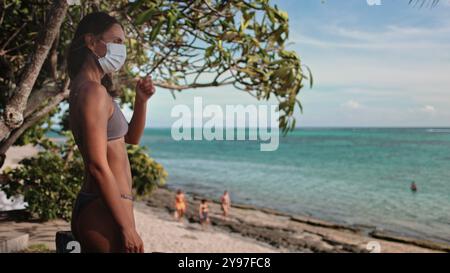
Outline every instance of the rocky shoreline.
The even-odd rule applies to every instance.
[[[356,253],[379,252],[450,252],[450,245],[407,237],[398,236],[375,230],[368,232],[360,227],[347,226],[302,216],[293,215],[266,208],[262,208],[241,204],[233,204],[230,217],[225,219],[221,214],[220,205],[217,201],[210,200],[210,218],[212,226],[226,232],[235,233],[270,245],[278,249],[282,252],[311,252],[315,253],[328,252],[347,252]],[[155,208],[165,209],[169,214],[174,212],[173,204],[176,193],[168,187],[158,189],[150,196],[144,200],[146,205]],[[187,193],[187,209],[186,218],[191,223],[199,223],[197,209],[202,196]]]

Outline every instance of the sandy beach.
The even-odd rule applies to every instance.
[[[241,252],[256,253],[260,252],[264,253],[273,252],[278,252],[279,250],[265,243],[250,238],[244,237],[237,233],[230,233],[213,227],[203,230],[200,224],[185,221],[181,222],[175,221],[171,215],[162,209],[148,207],[145,203],[139,202],[136,204],[135,215],[137,230],[144,242],[146,252],[164,252],[168,253],[172,252],[189,253],[193,252],[202,253],[236,253]]]
[[[135,212],[135,218],[138,232],[143,240],[146,253],[159,252],[171,253],[172,252],[189,253],[194,252],[203,253],[207,252],[224,253],[235,253],[239,252],[256,253],[262,253],[279,252],[279,250],[267,244],[235,234],[233,234],[212,228],[208,230],[202,230],[199,224],[191,224],[174,221],[172,217],[164,211],[148,207],[143,202],[137,202]],[[46,222],[26,221],[3,219],[0,222],[0,239],[24,233],[29,234],[29,246],[33,249],[38,247],[42,249],[46,252],[55,252],[55,235],[57,231],[66,231],[70,230],[70,226],[68,222],[61,220],[54,220]]]
[[[186,218],[180,223],[173,218],[173,205],[175,193],[171,190],[166,188],[159,188],[152,195],[135,203],[135,216],[137,229],[144,242],[146,252],[303,252],[392,252],[396,253],[405,252],[450,252],[450,246],[427,241],[396,236],[377,231],[369,232],[356,227],[344,226],[315,219],[286,214],[275,210],[254,207],[240,204],[236,204],[232,207],[230,216],[226,219],[222,217],[219,204],[214,202],[210,202],[210,213],[211,225],[204,231],[199,224],[197,213],[199,201],[202,197],[194,194],[187,194],[187,211]],[[4,216],[0,219],[0,238],[16,232],[25,232],[29,234],[29,245],[45,245],[50,252],[55,250],[54,236],[57,231],[70,230],[69,224],[61,220],[50,221],[45,223],[32,221],[17,221]],[[36,154],[36,148],[29,146],[24,147],[12,147],[8,152],[5,165],[14,166],[23,156]]]

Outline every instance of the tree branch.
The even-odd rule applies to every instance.
[[[29,115],[25,119],[21,126],[18,128],[13,130],[7,139],[0,144],[0,155],[4,155],[11,145],[13,145],[16,140],[30,127],[43,118],[59,104],[64,99],[68,98],[70,92],[69,85],[69,81],[67,80],[64,85],[63,90],[56,95],[52,97],[48,103],[41,109]]]
[[[66,0],[55,1],[49,13],[47,22],[39,36],[36,49],[34,53],[31,57],[31,61],[27,65],[24,70],[23,76],[7,106],[5,108],[4,115],[0,120],[0,141],[6,138],[12,130],[19,127],[23,122],[23,113],[26,107],[27,101],[33,87],[41,69],[64,19],[67,12],[68,4]]]

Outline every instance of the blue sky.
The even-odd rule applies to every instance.
[[[290,24],[290,42],[288,49],[296,50],[304,62],[312,69],[316,83],[313,89],[303,88],[300,97],[304,106],[304,114],[296,113],[297,126],[314,127],[375,127],[382,126],[393,127],[450,126],[450,16],[450,5],[448,0],[443,0],[435,9],[425,8],[420,9],[408,5],[408,0],[381,0],[382,6],[369,6],[366,0],[329,0],[324,3],[320,0],[279,0],[271,2],[289,12]],[[252,97],[231,87],[222,87],[183,91],[174,101],[169,91],[159,88],[149,103],[147,127],[170,127],[175,119],[170,117],[170,110],[177,104],[186,104],[192,106],[194,96],[202,96],[205,104],[256,104]],[[128,117],[132,113],[125,111]]]

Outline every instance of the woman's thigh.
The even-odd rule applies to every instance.
[[[101,198],[97,198],[82,208],[76,220],[76,229],[83,252],[120,252],[123,250],[123,246],[120,231],[110,211],[104,204]]]

